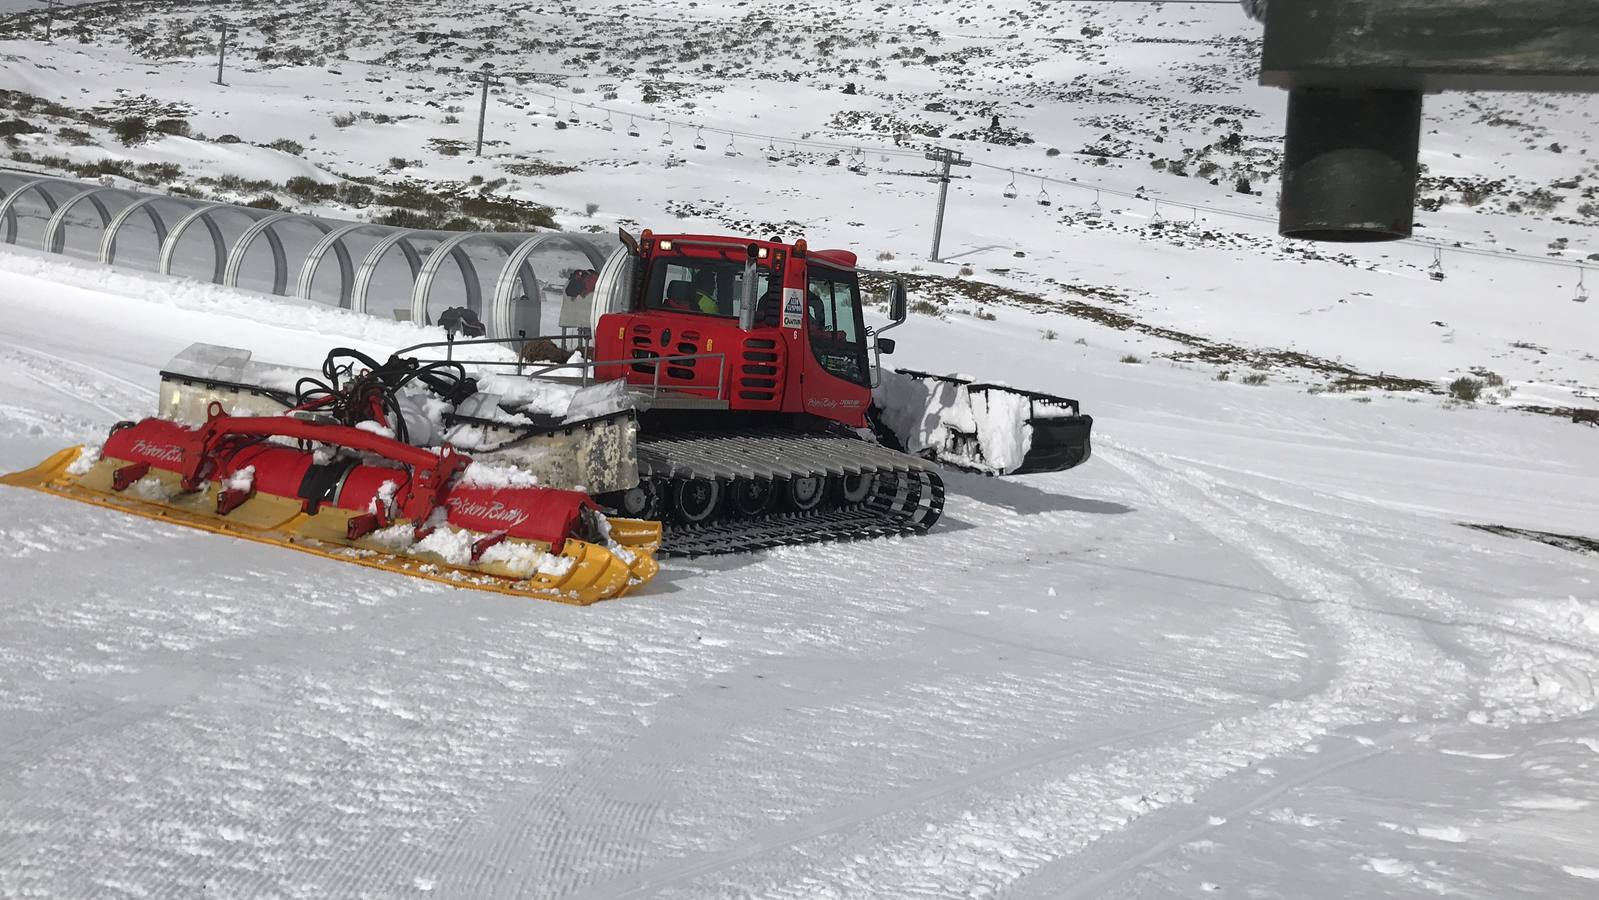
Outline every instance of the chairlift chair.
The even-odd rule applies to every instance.
[[[800,157],[797,143],[792,144],[793,150],[787,161],[787,165],[791,167],[799,167],[800,163]]]
[[[570,105],[569,114],[567,120],[569,124],[575,125],[580,124],[580,120],[576,110],[576,105],[574,100]]]
[[[1436,282],[1440,282],[1444,281],[1446,277],[1441,260],[1441,249],[1435,249],[1435,256],[1427,271],[1429,278]]]
[[[614,132],[614,125],[612,119],[612,113],[607,109],[607,114],[602,126],[607,132]]]
[[[730,132],[727,146],[723,152],[724,156],[730,158],[735,157],[739,155],[734,142],[733,136]]]
[[[667,121],[665,130],[662,136],[661,141],[662,146],[672,146],[674,143],[671,122]]]
[[[1164,225],[1165,221],[1160,212],[1159,204],[1157,200],[1154,205],[1154,211],[1148,225],[1155,227],[1160,227]]]
[[[1010,171],[1010,180],[1003,192],[1004,199],[1016,199],[1019,195],[1017,187],[1014,180],[1014,170]]]
[[[636,138],[640,137],[640,133],[634,117],[630,116],[630,122],[628,127],[627,134],[629,137]]]
[[[1587,302],[1589,298],[1589,294],[1588,290],[1585,286],[1585,270],[1579,267],[1579,280],[1572,298],[1573,302],[1583,303]]]
[[[781,162],[781,155],[775,146],[775,143],[769,139],[769,143],[766,149],[766,157],[769,163],[775,163]]]
[[[853,172],[858,175],[865,176],[867,172],[865,164],[865,158],[858,146],[853,153],[849,167],[849,171]]]
[[[707,149],[707,145],[704,138],[702,127],[697,127],[695,137],[693,144],[694,150],[703,151]]]
[[[1093,220],[1097,220],[1103,218],[1103,212],[1100,203],[1100,192],[1096,190],[1096,195],[1095,199],[1086,212],[1086,218]]]
[[[1043,207],[1048,207],[1052,206],[1052,201],[1047,192],[1044,181],[1040,178],[1040,191],[1036,199],[1037,204]]]

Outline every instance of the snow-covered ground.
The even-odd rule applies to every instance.
[[[732,3],[661,4],[638,16],[582,2],[570,18],[528,2],[387,3],[394,29],[330,25],[373,4],[128,4],[133,35],[99,26],[53,46],[22,35],[0,43],[0,85],[83,110],[137,93],[192,104],[195,129],[251,143],[67,141],[54,121],[10,150],[183,164],[193,178],[399,177],[388,157],[419,161],[403,174],[454,184],[534,160],[578,166],[568,175],[516,176],[503,193],[550,204],[565,227],[732,228],[740,222],[859,251],[869,267],[901,270],[936,307],[899,329],[896,366],[976,375],[1076,397],[1096,420],[1095,459],[1071,473],[998,480],[950,473],[946,518],[926,537],[674,562],[642,593],[582,610],[445,588],[260,545],[171,528],[8,488],[0,497],[0,897],[1346,897],[1589,898],[1599,893],[1599,555],[1464,528],[1462,522],[1599,538],[1599,429],[1507,406],[1595,406],[1594,304],[1571,304],[1575,269],[1446,252],[1447,281],[1426,278],[1427,246],[1362,247],[1333,262],[1271,239],[1272,181],[1238,195],[1231,176],[1273,164],[1283,97],[1247,83],[1257,29],[1230,7],[920,3],[795,5],[807,39],[781,40]],[[195,340],[244,346],[263,359],[314,366],[333,345],[380,354],[427,336],[415,326],[0,248],[0,470],[15,470],[154,408],[157,368]],[[1425,154],[1433,175],[1509,184],[1417,216],[1429,237],[1569,264],[1586,258],[1589,99],[1461,96],[1429,99]],[[638,140],[587,125],[559,130],[514,83],[496,95],[490,160],[435,153],[432,138],[471,139],[472,90],[432,67],[484,61],[561,75],[521,86],[638,110],[744,131],[865,145],[871,174],[855,177],[811,149],[803,166],[773,165],[744,137],[737,158],[660,142],[659,124]],[[929,130],[983,162],[1017,170],[1020,198],[1002,198],[1009,174],[980,169],[954,187],[943,263],[922,263],[933,195],[891,136]],[[1337,391],[1325,363],[1439,385],[1476,367],[1505,379],[1472,406],[1420,391]],[[1197,228],[1149,228],[1154,202],[1103,195],[1104,220],[1083,216],[1094,195],[1053,185],[1047,209],[1027,172],[1161,198],[1164,219],[1201,215]],[[217,11],[246,27],[224,90],[192,23]],[[1220,184],[1171,174],[1168,163],[1232,133],[1238,119],[1247,151],[1221,156]],[[959,139],[996,115],[1035,144]],[[334,127],[332,115],[361,111],[420,118]],[[1561,194],[1549,209],[1507,208],[1540,188]],[[1106,165],[1076,153],[1111,136]],[[304,144],[302,155],[260,146],[284,137]]]
[[[646,592],[583,610],[455,590],[5,489],[0,538],[0,896],[897,897],[924,896],[1592,896],[1599,871],[1599,720],[1599,557],[1461,528],[1462,521],[1590,535],[1599,499],[1594,430],[1545,417],[1398,395],[1364,398],[1204,380],[1174,364],[1119,364],[1115,333],[1065,316],[1002,313],[997,321],[917,319],[900,331],[901,363],[930,368],[945,362],[1081,397],[1099,422],[1096,459],[1072,473],[998,480],[952,474],[946,519],[927,537],[671,563]],[[265,358],[312,365],[333,342],[379,352],[416,339],[416,327],[10,253],[0,257],[0,469],[16,469],[152,408],[157,368],[191,340],[244,343]]]

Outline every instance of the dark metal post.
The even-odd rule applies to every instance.
[[[220,85],[224,85],[223,77],[224,73],[225,57],[225,51],[228,31],[226,22],[221,22],[220,27],[218,65],[216,84]]]
[[[1419,91],[1374,89],[1301,87],[1290,90],[1285,146],[1279,232],[1286,237],[1329,242],[1370,242],[1411,237],[1417,180],[1422,96]]]
[[[1374,241],[1409,237],[1413,223],[1422,94],[1451,90],[1599,91],[1599,5],[1590,0],[1292,0],[1244,0],[1244,7],[1266,23],[1260,82],[1289,89],[1280,231],[1285,236],[1325,241]]]
[[[960,152],[942,148],[925,153],[925,158],[941,163],[941,169],[937,179],[939,183],[939,194],[936,212],[934,232],[931,251],[929,259],[934,262],[939,262],[942,230],[947,202],[947,193],[952,165],[970,166],[971,162],[964,159]]]
[[[47,43],[53,43],[53,15],[57,0],[35,0],[35,2],[45,3],[47,7],[46,18],[46,27],[44,41]]]
[[[484,135],[489,89],[492,77],[492,64],[485,62],[478,77],[482,79],[482,91],[480,105],[480,116],[477,133],[476,151],[475,155],[481,157]]]

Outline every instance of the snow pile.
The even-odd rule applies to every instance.
[[[625,381],[618,380],[593,384],[585,387],[572,396],[563,418],[563,422],[573,422],[605,415],[636,407],[636,399]]]
[[[965,384],[915,377],[884,369],[873,397],[881,412],[881,421],[892,431],[907,453],[920,454],[932,450],[938,459],[964,467],[997,473],[1009,472],[1021,464],[1031,446],[1032,428],[1027,422],[1032,404],[1023,396],[1002,391],[970,392]]]
[[[962,389],[970,405],[970,414],[974,422],[983,456],[989,466],[1000,472],[1010,471],[1020,466],[1030,448],[1033,429],[1028,423],[1034,405],[1026,396],[1004,391],[981,391],[974,393]]]
[[[67,468],[67,474],[78,477],[88,474],[101,458],[101,452],[99,448],[86,446],[81,448],[77,457]]]
[[[495,489],[525,487],[534,487],[538,485],[538,479],[533,475],[517,467],[500,465],[479,461],[472,461],[462,473],[459,484],[463,486],[491,488]]]
[[[393,510],[394,501],[398,488],[397,482],[390,480],[385,480],[379,487],[373,499],[369,501],[368,512],[377,514],[380,508],[387,510]]]
[[[365,421],[357,422],[354,427],[360,430],[379,435],[391,439],[395,438],[395,432],[391,427],[381,424],[373,420],[367,420]]]
[[[225,489],[247,493],[253,489],[253,479],[256,472],[254,464],[243,467],[231,474],[223,483]]]
[[[496,372],[483,375],[479,381],[480,391],[499,395],[506,404],[529,412],[553,416],[564,416],[581,388],[577,385]]]

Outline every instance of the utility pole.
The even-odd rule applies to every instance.
[[[936,262],[940,261],[940,245],[952,165],[965,166],[973,165],[958,151],[942,148],[938,148],[925,154],[926,159],[941,163],[941,170],[936,179],[939,183],[939,193],[930,261]]]
[[[220,85],[224,85],[223,77],[224,71],[226,40],[227,42],[227,24],[224,20],[220,25],[218,68],[217,73],[216,84]]]
[[[47,6],[46,18],[45,43],[53,43],[53,16],[57,0],[34,0],[34,2],[42,3]]]
[[[482,81],[482,89],[475,155],[481,158],[483,143],[489,90],[491,83],[498,83],[494,76],[492,63],[484,62],[478,74],[473,76]]]

